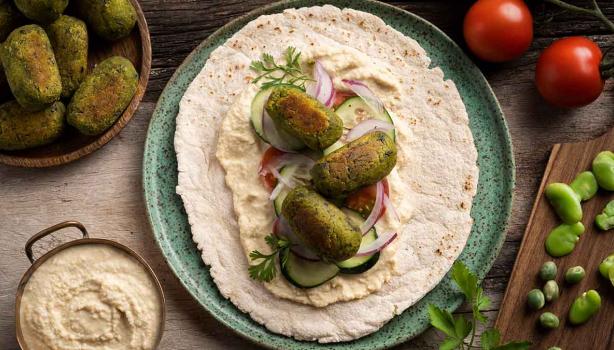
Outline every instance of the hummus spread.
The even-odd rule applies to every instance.
[[[233,194],[234,209],[238,219],[241,242],[247,258],[252,250],[268,251],[264,238],[270,233],[275,214],[272,203],[269,199],[269,193],[263,185],[258,174],[258,168],[264,152],[269,146],[260,140],[253,130],[249,122],[251,102],[259,89],[255,84],[247,84],[245,89],[238,97],[223,120],[217,147],[216,156],[226,171],[226,182]],[[318,59],[333,78],[337,89],[343,88],[342,79],[352,79],[364,81],[381,99],[394,116],[398,153],[396,166],[388,177],[391,191],[391,198],[400,216],[400,223],[396,223],[387,216],[376,225],[377,232],[388,232],[392,230],[402,231],[402,227],[411,219],[413,194],[410,186],[407,186],[404,174],[410,173],[411,155],[411,148],[407,140],[411,139],[410,120],[409,115],[399,113],[395,108],[401,92],[400,78],[394,76],[387,67],[387,63],[373,60],[361,53],[348,47],[331,47],[323,45],[304,50],[301,55],[303,62],[312,62]],[[264,285],[270,292],[279,297],[319,307],[323,307],[332,303],[360,298],[378,290],[397,272],[395,254],[397,246],[396,241],[383,250],[376,265],[365,273],[354,275],[339,275],[319,287],[308,289],[302,289],[292,286],[280,273],[276,279]],[[354,126],[345,124],[345,132]],[[304,66],[304,71],[311,70]]]
[[[27,348],[32,350],[65,349],[145,350],[154,348],[157,342],[162,320],[161,298],[157,288],[149,273],[140,262],[120,249],[106,244],[83,244],[67,248],[52,256],[36,269],[26,284],[20,303],[20,315],[21,329]]]

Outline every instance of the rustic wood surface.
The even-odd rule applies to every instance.
[[[138,251],[150,262],[164,286],[167,299],[167,323],[160,349],[253,349],[257,348],[216,321],[193,300],[170,271],[154,241],[146,219],[141,186],[142,151],[148,122],[160,92],[176,68],[195,46],[223,24],[249,10],[270,2],[266,0],[243,1],[239,0],[214,1],[210,0],[140,0],[150,27],[153,50],[152,72],[148,90],[136,115],[123,132],[105,147],[92,155],[64,167],[45,169],[0,168],[0,349],[16,349],[13,312],[15,293],[19,279],[29,266],[23,247],[28,237],[39,230],[61,221],[73,218],[82,221],[94,236],[114,239]],[[573,110],[560,110],[548,106],[539,97],[533,84],[533,70],[539,51],[556,38],[576,34],[588,35],[605,48],[614,46],[614,38],[597,21],[571,14],[560,14],[558,10],[538,3],[532,6],[536,21],[536,38],[529,52],[514,62],[498,65],[479,64],[491,84],[505,112],[513,140],[517,171],[517,182],[513,210],[506,241],[499,256],[484,282],[485,291],[494,301],[488,314],[492,319],[496,317],[552,146],[557,143],[576,142],[596,138],[614,126],[614,84],[608,83],[605,94],[589,107]],[[423,1],[393,3],[428,19],[462,44],[462,18],[470,2]],[[402,345],[397,349],[436,349],[441,337],[430,329],[417,339]],[[603,0],[602,6],[606,14],[614,19],[614,2]],[[64,238],[58,237],[40,243],[38,254]],[[465,305],[458,312],[467,312]]]
[[[551,346],[560,345],[568,349],[614,349],[614,295],[610,281],[603,278],[597,273],[600,262],[614,251],[614,237],[609,233],[598,230],[593,223],[594,219],[613,198],[612,193],[607,191],[599,191],[596,197],[583,204],[583,223],[586,229],[572,253],[564,257],[554,259],[548,256],[544,248],[544,242],[549,233],[560,221],[549,204],[543,193],[547,184],[555,182],[570,183],[578,173],[590,169],[592,161],[599,152],[605,149],[614,149],[614,128],[603,136],[587,142],[569,144],[555,145],[549,159],[527,227],[509,282],[509,286],[503,300],[496,323],[506,339],[518,339],[522,337],[529,340],[538,348],[545,349]],[[560,288],[561,294],[557,302],[547,304],[545,308],[539,311],[530,310],[526,305],[526,294],[534,288],[542,288],[544,283],[537,275],[543,262],[552,260],[558,264],[557,282]],[[582,293],[590,289],[596,289],[602,297],[601,311],[585,325],[577,327],[570,326],[566,316],[573,301]],[[558,329],[546,332],[537,327],[539,315],[547,310],[559,316],[560,324]],[[587,272],[586,277],[575,286],[564,283],[564,274],[569,267],[582,265]]]
[[[50,145],[30,149],[15,151],[0,151],[0,164],[27,167],[49,167],[68,163],[90,154],[106,144],[121,131],[133,117],[146,90],[150,74],[152,53],[150,37],[145,16],[137,0],[131,0],[137,10],[137,24],[130,35],[114,42],[109,42],[92,35],[90,28],[88,56],[88,69],[90,73],[96,65],[108,57],[117,56],[123,56],[132,62],[140,76],[135,94],[130,103],[123,113],[108,130],[99,135],[89,136],[81,134],[75,130],[71,129]],[[0,92],[0,103],[11,98],[10,94]],[[71,15],[76,15],[76,10],[71,6],[64,12]],[[0,82],[0,89],[7,89]]]

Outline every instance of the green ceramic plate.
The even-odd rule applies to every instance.
[[[175,192],[177,181],[177,166],[173,142],[178,105],[187,87],[200,71],[211,52],[250,21],[261,15],[279,12],[286,8],[299,7],[328,3],[341,7],[349,7],[377,15],[390,25],[420,43],[428,53],[434,65],[442,68],[446,76],[455,82],[466,106],[479,157],[480,176],[477,193],[471,213],[475,221],[468,244],[459,258],[483,278],[490,268],[501,247],[511,206],[514,183],[514,165],[509,134],[498,102],[487,82],[479,70],[452,40],[430,23],[408,12],[379,2],[360,0],[331,0],[327,1],[293,0],[278,3],[259,9],[233,21],[217,31],[195,49],[170,80],[161,96],[150,123],[144,154],[143,180],[149,219],[156,239],[171,268],[193,297],[218,320],[243,336],[266,347],[285,349],[382,349],[401,343],[423,332],[428,326],[427,304],[432,303],[451,311],[457,308],[462,302],[461,294],[452,286],[449,275],[419,302],[392,320],[376,333],[352,342],[324,346],[316,343],[296,341],[290,338],[271,333],[239,310],[219,293],[193,241],[181,199]]]

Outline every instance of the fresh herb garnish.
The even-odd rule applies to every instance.
[[[269,235],[264,238],[265,240],[273,252],[269,254],[264,254],[257,250],[252,251],[249,256],[252,261],[262,260],[255,265],[250,265],[249,269],[248,269],[250,277],[255,280],[263,282],[269,282],[276,276],[275,257],[278,253],[280,251],[288,247],[291,244],[287,240],[278,238],[273,235]],[[285,261],[282,260],[282,265],[285,265]],[[286,255],[282,254],[285,260]]]
[[[262,81],[261,89],[266,89],[275,86],[286,84],[290,84],[304,90],[306,82],[314,80],[302,72],[300,65],[300,59],[301,53],[293,47],[288,47],[284,54],[285,64],[277,64],[273,56],[267,53],[263,53],[260,60],[251,62],[250,68],[259,74],[252,82],[255,84]]]
[[[446,334],[447,336],[439,348],[440,350],[465,349],[480,348],[474,345],[476,337],[476,330],[478,322],[483,324],[487,324],[487,317],[482,313],[490,304],[490,299],[484,295],[483,290],[479,285],[477,276],[473,273],[461,262],[456,262],[453,267],[451,273],[453,280],[471,304],[472,308],[472,320],[468,320],[463,316],[456,317],[449,312],[441,309],[434,305],[430,304],[428,310],[432,326]],[[481,336],[481,349],[486,350],[524,350],[529,349],[531,343],[524,341],[513,341],[505,344],[501,344],[501,336],[499,331],[495,327],[484,331]],[[471,335],[468,343],[465,339]]]

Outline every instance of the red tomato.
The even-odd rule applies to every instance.
[[[336,89],[335,93],[333,105],[333,108],[335,108],[342,104],[342,103],[350,97],[355,96],[357,96],[352,92],[348,92],[337,90]]]
[[[502,62],[511,60],[520,56],[527,50],[533,40],[533,22],[532,15],[523,0],[478,0],[470,9],[464,18],[464,37],[471,51],[482,60],[493,62]]]
[[[546,101],[556,106],[569,108],[587,105],[597,99],[603,90],[605,82],[601,75],[600,68],[602,53],[599,47],[594,42],[587,38],[578,36],[561,39],[556,41],[543,51],[538,60],[535,75],[537,88]]]
[[[362,188],[351,194],[347,197],[345,202],[345,206],[357,212],[366,217],[370,213],[374,206],[377,192],[376,187],[376,183]],[[384,187],[384,193],[389,197],[389,185],[387,179],[382,180]],[[380,217],[384,215],[385,211],[385,205],[380,215]]]
[[[277,179],[274,176],[270,171],[270,166],[276,162],[278,158],[286,153],[273,147],[269,147],[263,155],[260,165],[259,174],[263,183],[268,190],[271,192],[277,183]]]

